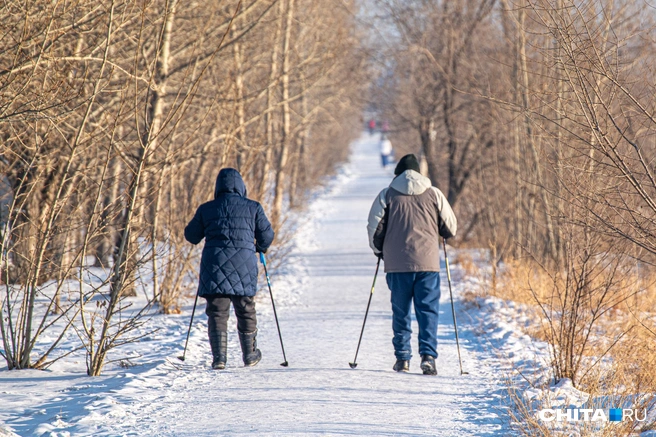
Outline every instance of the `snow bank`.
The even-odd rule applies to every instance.
[[[610,395],[594,396],[576,388],[570,379],[554,380],[550,364],[550,347],[546,342],[529,337],[526,332],[535,327],[536,321],[535,309],[527,305],[494,297],[482,297],[474,292],[465,311],[478,326],[474,331],[483,339],[495,356],[499,357],[500,365],[509,386],[509,393],[516,403],[515,412],[516,418],[529,419],[524,415],[531,414],[536,421],[540,421],[539,412],[544,409],[562,410],[603,409],[607,417],[610,409],[632,409],[647,404],[646,412],[647,416],[644,425],[656,422],[656,401],[653,394],[636,394],[629,396]],[[585,432],[596,431],[602,432],[608,427],[616,426],[611,422],[587,423],[581,420],[577,422],[561,422],[541,423],[555,432],[565,432],[569,435],[581,435]],[[460,294],[470,290],[482,290],[485,286],[478,277],[466,277],[457,264],[454,270]],[[462,250],[463,254],[474,261],[479,271],[486,272],[486,255],[479,250]],[[635,435],[642,437],[656,437],[656,432],[651,429]]]

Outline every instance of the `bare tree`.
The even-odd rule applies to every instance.
[[[83,348],[87,354],[87,373],[98,376],[116,347],[139,339],[142,322],[155,311],[176,313],[182,292],[192,291],[200,252],[186,244],[182,231],[197,205],[211,198],[218,167],[237,166],[256,197],[282,225],[287,204],[302,205],[305,194],[345,158],[349,142],[357,132],[358,94],[363,82],[359,69],[363,59],[350,10],[355,3],[319,4],[305,0],[256,0],[182,5],[175,0],[137,4],[129,0],[117,0],[106,3],[78,2],[71,4],[6,4],[0,11],[0,150],[0,207],[1,241],[0,276],[4,289],[0,302],[3,355],[10,368],[45,367],[57,359]],[[79,346],[61,353],[57,347],[72,331],[79,339]],[[44,330],[56,331],[55,340],[44,345]],[[319,162],[303,161],[314,154]]]

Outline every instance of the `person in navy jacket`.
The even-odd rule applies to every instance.
[[[230,303],[232,302],[237,320],[239,336],[245,366],[253,366],[261,360],[261,353],[256,344],[257,324],[254,297],[256,293],[258,277],[257,252],[265,253],[273,241],[274,233],[261,205],[255,201],[248,199],[246,187],[239,172],[232,168],[223,168],[217,176],[213,200],[202,204],[197,210],[193,218],[186,227],[184,233],[186,240],[193,244],[199,244],[205,237],[205,244],[202,254],[199,278],[198,295],[206,299],[206,313],[208,317],[208,334],[213,356],[212,368],[224,370],[227,358],[227,324],[229,316]]]

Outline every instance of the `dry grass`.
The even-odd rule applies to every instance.
[[[482,273],[482,269],[479,264],[474,261],[473,256],[471,251],[463,250],[458,250],[452,257],[452,264],[457,265],[462,269],[465,275],[469,277],[481,277]]]
[[[649,269],[621,265],[615,272],[615,278],[609,282],[607,272],[602,270],[590,280],[590,287],[601,286],[605,281],[610,290],[601,306],[599,296],[591,294],[583,313],[588,315],[595,309],[603,308],[603,312],[595,320],[589,332],[576,382],[577,388],[591,394],[592,398],[610,396],[617,404],[624,400],[635,408],[654,407],[656,388],[656,281],[656,273]],[[498,270],[495,288],[488,270],[479,267],[467,256],[458,257],[459,264],[468,275],[476,275],[481,288],[470,292],[472,302],[474,297],[489,295],[523,304],[534,316],[534,323],[524,329],[531,337],[550,343],[553,350],[560,348],[559,339],[554,333],[554,315],[563,311],[561,294],[565,284],[563,276],[551,274],[539,265],[526,260],[511,263]],[[568,435],[564,428],[552,428],[536,419],[536,414],[521,396],[510,389],[509,393],[514,406],[513,419],[521,435],[534,436]],[[652,429],[654,424],[635,422],[623,422],[599,428],[593,426],[577,428],[578,436],[627,436]],[[586,334],[584,330],[576,334],[575,342],[583,341],[579,336]],[[553,310],[553,314],[545,313],[545,308]]]

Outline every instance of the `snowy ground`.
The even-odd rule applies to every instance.
[[[268,294],[264,288],[259,295],[259,345],[264,358],[255,368],[243,368],[234,326],[230,335],[228,368],[223,371],[210,371],[210,351],[206,337],[204,301],[199,302],[186,361],[181,367],[173,364],[180,355],[193,301],[189,302],[181,316],[158,316],[152,321],[163,329],[140,343],[127,369],[110,364],[100,378],[86,377],[84,367],[67,362],[46,371],[4,371],[0,367],[0,435],[45,436],[89,435],[146,435],[181,436],[253,434],[257,435],[510,436],[503,377],[508,367],[499,350],[528,354],[531,341],[519,335],[514,327],[484,322],[465,312],[460,296],[466,286],[457,267],[454,272],[456,305],[460,326],[462,360],[468,375],[460,375],[446,280],[443,269],[439,338],[438,377],[422,376],[417,355],[412,360],[410,374],[396,374],[391,368],[394,362],[392,343],[390,295],[381,268],[355,371],[347,365],[353,358],[377,261],[367,246],[366,217],[375,195],[391,181],[391,169],[380,169],[376,138],[365,135],[353,145],[351,160],[324,193],[313,202],[297,239],[296,248],[284,272],[271,276],[289,367],[278,365],[283,361]]]

